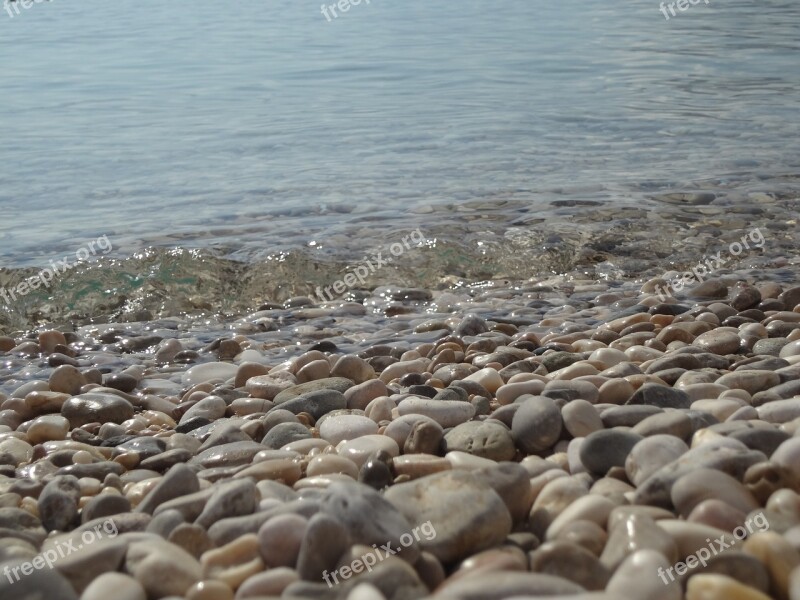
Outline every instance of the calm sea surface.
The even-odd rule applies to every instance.
[[[652,227],[654,215],[671,223],[692,221],[683,208],[691,207],[698,218],[742,214],[730,227],[747,226],[755,217],[772,218],[773,201],[791,211],[800,178],[800,4],[795,0],[710,0],[666,20],[654,0],[591,2],[576,0],[475,1],[371,0],[327,22],[318,0],[191,2],[57,0],[32,5],[12,18],[0,11],[0,132],[0,267],[40,267],[105,234],[113,242],[119,270],[127,260],[191,249],[251,266],[289,260],[305,279],[322,264],[339,265],[371,251],[390,238],[420,226],[438,250],[456,252],[435,262],[436,268],[469,277],[471,262],[499,243],[490,271],[499,267],[510,240],[534,256],[562,243],[576,251],[601,236],[598,222],[624,227],[634,238]],[[614,247],[596,246],[615,257]]]

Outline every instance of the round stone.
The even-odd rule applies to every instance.
[[[511,434],[505,426],[496,422],[468,422],[457,426],[444,435],[445,451],[460,451],[497,461],[505,461],[514,459],[516,451]]]
[[[319,426],[320,437],[334,445],[346,440],[354,439],[366,435],[378,434],[378,427],[377,423],[368,417],[357,415],[334,415],[325,418]]]
[[[597,431],[586,437],[580,449],[580,459],[584,466],[592,473],[604,475],[613,467],[624,467],[626,459],[635,445],[644,438],[629,431],[613,429]]]
[[[51,391],[75,395],[79,394],[81,389],[87,382],[85,378],[78,369],[70,365],[61,365],[55,369],[49,378],[48,382]]]
[[[563,425],[561,412],[556,404],[552,399],[541,396],[523,397],[518,400],[521,405],[514,415],[512,422],[512,435],[517,447],[529,454],[534,454],[551,447],[560,437]]]

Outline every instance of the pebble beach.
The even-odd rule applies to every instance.
[[[338,598],[353,600],[540,598],[662,600],[800,599],[800,279],[776,284],[774,274],[727,271],[664,299],[665,279],[602,282],[576,279],[477,285],[445,291],[381,286],[361,299],[318,304],[304,296],[267,304],[219,327],[211,340],[208,322],[178,318],[49,329],[0,338],[5,373],[0,405],[0,598],[80,600]]]

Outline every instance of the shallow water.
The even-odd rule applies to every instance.
[[[80,266],[57,278],[49,289],[27,295],[9,309],[24,322],[44,315],[103,316],[145,307],[163,315],[203,307],[214,310],[284,298],[333,283],[362,261],[419,227],[426,241],[368,278],[367,285],[390,282],[431,287],[475,280],[575,272],[594,277],[636,277],[691,263],[757,227],[765,227],[766,245],[747,259],[778,267],[794,255],[800,157],[800,5],[786,1],[702,3],[666,21],[654,1],[586,3],[575,0],[487,3],[372,0],[327,23],[317,3],[207,2],[70,3],[57,0],[34,5],[13,18],[0,12],[0,49],[3,53],[0,170],[0,285],[10,285],[105,234],[115,248],[92,267]]]

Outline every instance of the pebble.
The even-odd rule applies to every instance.
[[[397,406],[398,411],[401,416],[413,414],[419,414],[429,417],[444,428],[452,427],[468,421],[475,415],[475,406],[466,402],[455,400],[436,400],[424,398],[413,397],[402,400]]]
[[[188,369],[182,376],[181,380],[183,385],[188,387],[201,383],[217,380],[225,381],[235,377],[238,369],[236,365],[224,362],[211,362],[194,366]]]
[[[638,486],[654,473],[677,459],[690,450],[681,438],[666,434],[656,434],[641,440],[634,445],[625,460],[625,471],[628,478],[634,485]]]
[[[717,574],[701,574],[691,577],[687,585],[686,600],[713,600],[717,598],[723,598],[733,600],[771,600],[769,596],[732,578]]]
[[[217,548],[211,549],[203,553],[200,560],[204,578],[219,581],[233,589],[237,588],[250,577],[262,571],[264,566],[260,553],[258,536],[254,534],[246,534],[229,543]]]
[[[308,521],[305,517],[295,514],[284,514],[275,516],[264,523],[258,531],[259,546],[262,559],[267,567],[294,567],[297,562],[302,542],[308,527]]]
[[[88,587],[83,592],[80,597],[81,600],[107,600],[112,597],[118,600],[146,600],[147,598],[145,590],[137,580],[125,574],[113,572],[107,572],[94,579]]]
[[[662,408],[687,409],[691,407],[691,399],[687,393],[682,390],[652,383],[645,383],[633,394],[627,402],[630,405],[644,405]]]
[[[679,559],[677,546],[669,534],[659,527],[651,517],[645,514],[638,514],[634,513],[623,519],[619,519],[610,530],[607,543],[600,557],[600,562],[613,572],[619,567],[628,556],[640,550],[654,550],[667,559],[671,565]]]
[[[767,569],[770,579],[770,591],[779,598],[789,598],[790,577],[793,571],[800,567],[800,554],[779,534],[773,531],[759,531],[749,536],[742,547],[743,552],[751,555],[758,559]]]
[[[658,572],[666,572],[672,565],[660,552],[649,549],[642,549],[632,552],[616,570],[610,579],[605,589],[607,593],[614,597],[629,600],[682,600],[681,586],[677,579],[673,581],[665,574],[663,581]]]
[[[588,400],[576,399],[567,403],[561,410],[564,427],[574,438],[585,437],[594,432],[603,429],[603,423],[596,409]]]
[[[672,486],[671,495],[672,502],[678,512],[684,517],[688,516],[697,505],[708,499],[716,499],[721,500],[745,514],[757,509],[759,504],[749,491],[740,482],[729,475],[716,470],[708,469],[698,469],[680,477]]]
[[[524,396],[517,401],[521,403],[513,418],[511,431],[515,443],[519,449],[530,454],[539,452],[552,446],[560,437],[563,425],[561,411],[552,399],[541,396]]]
[[[177,545],[156,538],[133,542],[129,545],[125,560],[125,568],[143,587],[149,598],[162,598],[170,596],[184,596],[191,586],[203,578],[202,567],[194,557]]]
[[[530,569],[535,572],[554,575],[573,582],[590,591],[601,591],[605,589],[611,574],[609,570],[601,564],[597,557],[590,552],[572,543],[562,541],[545,543],[530,554]]]
[[[341,456],[350,460],[360,468],[375,452],[384,451],[393,457],[400,455],[400,450],[396,442],[392,439],[386,436],[374,434],[376,435],[366,435],[355,439],[342,442],[337,446],[337,453]]]
[[[512,460],[516,453],[514,442],[508,428],[497,422],[473,422],[461,423],[444,435],[445,451],[459,451],[496,461],[505,461]]]
[[[344,395],[340,392],[336,390],[326,389],[321,389],[289,398],[277,404],[281,410],[289,411],[294,414],[307,413],[317,420],[331,411],[345,409],[347,405],[347,401]],[[276,397],[276,404],[279,398]]]
[[[111,393],[88,392],[83,394],[74,396],[65,401],[61,408],[61,415],[68,420],[71,428],[80,427],[92,422],[109,423],[121,423],[133,417],[134,411],[132,404],[123,398]]]
[[[333,515],[325,513],[320,513],[313,516],[308,522],[299,549],[297,564],[297,574],[304,580],[315,582],[323,582],[323,573],[335,571],[339,557],[345,552],[352,542],[347,528]]]
[[[463,471],[450,471],[426,476],[409,482],[396,484],[385,491],[385,497],[411,524],[420,525],[429,522],[436,535],[429,540],[423,537],[419,542],[422,549],[432,554],[444,563],[462,559],[476,552],[499,544],[511,530],[512,518],[504,502],[488,484],[482,482],[473,474]],[[459,506],[461,510],[453,511],[451,506]]]
[[[637,434],[627,431],[612,429],[593,432],[584,439],[580,449],[580,460],[587,470],[598,475],[604,475],[613,467],[624,467],[628,456],[636,444],[640,442],[643,438]]]
[[[57,530],[64,531],[76,518],[78,514],[78,503],[81,495],[79,482],[76,477],[69,475],[61,475],[51,479],[41,492],[37,502],[37,510],[43,526],[49,531]]]
[[[346,440],[354,439],[366,435],[373,435],[378,433],[378,427],[377,423],[368,417],[356,415],[346,415],[327,416],[319,426],[319,433],[321,438],[334,445]]]

